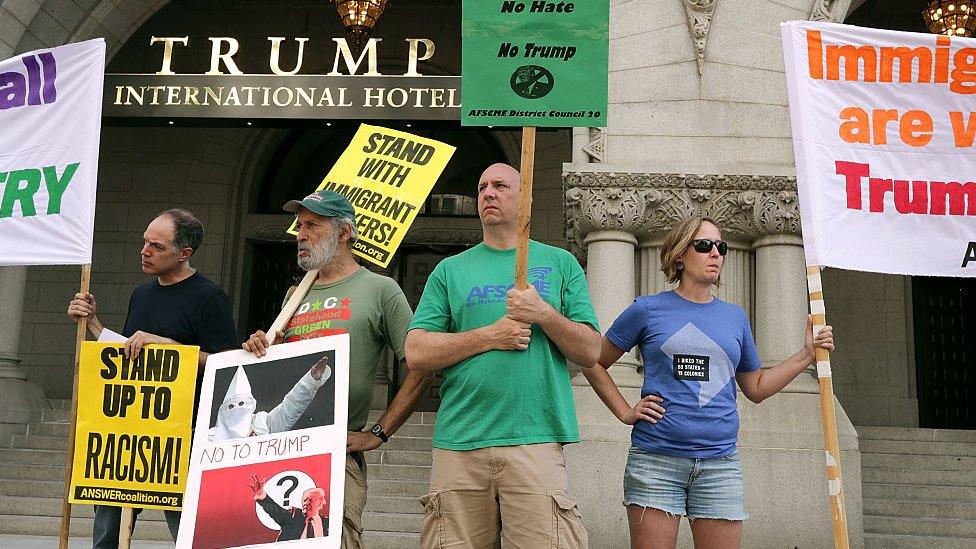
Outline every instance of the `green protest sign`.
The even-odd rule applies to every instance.
[[[595,127],[607,125],[609,0],[581,0],[574,2],[495,0],[462,0],[462,125],[475,126],[499,125],[512,126]]]

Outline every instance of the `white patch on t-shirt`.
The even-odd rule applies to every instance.
[[[734,376],[734,368],[731,360],[722,348],[702,331],[693,324],[689,322],[664,342],[660,348],[673,362],[676,355],[695,355],[708,357],[708,381],[686,381],[686,383],[695,383],[699,384],[698,398],[700,407],[706,406],[729,382]]]

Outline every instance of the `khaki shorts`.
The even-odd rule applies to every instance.
[[[363,549],[361,535],[363,530],[362,517],[367,495],[366,459],[361,452],[359,456],[362,460],[362,467],[351,455],[347,455],[345,469],[345,479],[343,517],[341,544],[342,549]]]
[[[506,549],[587,549],[587,536],[576,503],[566,494],[567,480],[562,446],[557,443],[541,444],[488,448],[466,451],[434,449],[429,493],[420,499],[427,512],[421,532],[421,547],[425,549],[457,548],[488,549],[500,547],[499,536],[504,538]]]

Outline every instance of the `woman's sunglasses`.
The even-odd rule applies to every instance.
[[[714,241],[709,239],[697,239],[692,241],[690,245],[699,253],[710,253],[713,246],[717,247],[718,252],[721,256],[725,256],[728,251],[728,244],[724,241],[718,240]]]

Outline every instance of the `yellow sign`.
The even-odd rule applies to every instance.
[[[455,147],[441,142],[390,129],[362,124],[350,144],[331,169],[317,190],[332,190],[347,197],[356,210],[356,223],[360,237],[354,246],[354,253],[382,267],[388,266],[395,252],[437,180],[455,151]],[[288,232],[296,235],[294,223]]]
[[[191,446],[191,429],[199,348],[194,346],[148,345],[135,360],[125,358],[122,343],[83,342],[79,370],[78,407],[70,498],[70,503],[177,510],[181,509]]]

